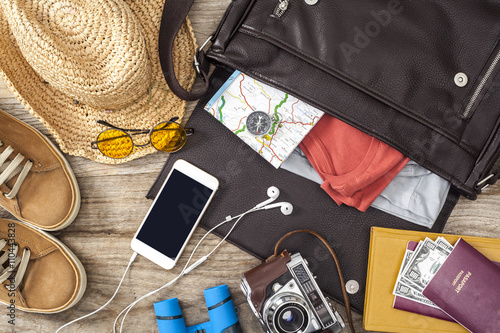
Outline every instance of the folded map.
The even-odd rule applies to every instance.
[[[288,94],[252,78],[236,70],[227,81],[205,106],[206,110],[276,168],[288,157],[319,120],[324,113],[308,104]],[[258,132],[264,130],[263,135]]]

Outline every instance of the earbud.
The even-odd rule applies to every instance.
[[[274,186],[272,186],[268,188],[267,193],[267,195],[271,198],[255,206],[255,208],[261,208],[272,202],[277,199],[280,193],[280,192],[278,188]]]
[[[286,202],[282,202],[274,204],[269,204],[271,203],[277,199],[280,193],[279,189],[274,186],[270,186],[267,191],[267,194],[270,198],[255,206],[254,209],[268,209],[280,207],[281,208],[281,212],[285,215],[290,215],[293,211],[293,207],[290,203]]]
[[[280,207],[281,212],[285,215],[290,215],[293,211],[293,207],[291,203],[285,202],[281,202],[279,203],[272,204],[264,207],[261,209],[270,209]]]

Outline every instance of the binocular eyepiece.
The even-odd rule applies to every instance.
[[[185,323],[179,303],[177,298],[173,298],[155,303],[154,308],[160,333],[242,333],[242,332],[234,305],[227,285],[222,285],[212,288],[206,289],[204,292],[205,299],[208,310],[210,321],[205,323],[187,327]]]

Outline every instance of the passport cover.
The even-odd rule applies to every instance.
[[[464,240],[460,239],[449,256],[423,291],[424,295],[459,323],[472,332],[481,333],[500,332],[500,268]]]
[[[371,232],[370,248],[368,260],[367,282],[366,287],[363,326],[368,331],[422,333],[435,332],[469,332],[458,324],[392,308],[394,296],[392,293],[408,241],[418,241],[423,240],[427,237],[434,239],[440,236],[445,237],[452,245],[461,237],[454,235],[381,228],[374,227]],[[465,240],[490,260],[500,261],[500,239],[462,236]]]
[[[425,304],[419,303],[399,296],[395,296],[394,301],[393,308],[396,309],[410,312],[443,320],[449,321],[454,323],[455,320],[439,309],[434,308]]]
[[[355,208],[337,205],[316,183],[282,169],[276,169],[210,114],[203,109],[210,96],[210,91],[201,99],[186,126],[194,128],[195,133],[188,137],[185,147],[176,153],[171,154],[160,175],[148,194],[148,198],[154,198],[174,162],[179,158],[190,162],[216,177],[220,182],[220,187],[200,222],[200,226],[209,230],[230,215],[236,216],[268,198],[267,189],[273,185],[279,188],[280,195],[276,202],[287,201],[294,205],[293,214],[284,217],[279,208],[255,212],[244,217],[227,240],[262,260],[271,255],[277,241],[288,232],[299,229],[312,229],[327,239],[336,252],[343,272],[345,281],[354,280],[360,284],[360,291],[348,297],[354,311],[362,313],[363,309],[371,226],[426,231],[430,230],[370,207],[365,213],[358,212]],[[340,283],[333,260],[322,243],[311,235],[295,235],[285,241],[281,250],[287,249],[291,253],[300,252],[309,262],[311,270],[318,276],[317,281],[323,292],[338,302],[343,303]],[[441,231],[458,199],[457,191],[450,190],[446,203],[431,231],[437,232]],[[232,72],[217,68],[211,79],[211,92],[214,94]],[[216,230],[215,234],[223,237],[233,224],[227,224]],[[214,258],[209,260],[217,260],[217,251]]]
[[[455,320],[439,309],[420,303],[398,296],[395,296],[393,306],[393,308],[423,315],[440,319],[455,322]],[[407,248],[408,249],[414,251],[419,243],[413,242],[409,242]],[[500,262],[492,262],[496,265],[500,268]]]

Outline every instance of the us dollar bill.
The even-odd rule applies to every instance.
[[[410,250],[406,249],[404,257],[400,268],[395,286],[393,292],[394,295],[433,307],[438,308],[436,305],[415,289],[401,281],[401,277],[402,273],[407,266],[411,259],[415,251]]]
[[[436,241],[435,241],[437,245],[441,246],[447,249],[451,252],[454,248],[444,237],[438,237]]]
[[[402,282],[398,281],[396,284],[394,292],[395,295],[401,297],[417,302],[423,304],[436,308],[439,308],[431,301],[427,298],[421,293],[408,286]]]
[[[401,276],[402,281],[408,281],[412,287],[421,293],[429,282],[434,276],[451,252],[451,251],[437,244],[429,238],[426,238],[422,245],[416,250],[407,266],[404,270]]]
[[[419,293],[418,290],[418,286],[414,285],[411,281],[409,281],[402,276],[403,271],[405,270],[411,260],[412,257],[415,252],[417,252],[424,242],[422,241],[421,240],[414,251],[406,249],[402,264],[401,263],[400,269],[398,273],[397,281],[394,288],[393,293],[394,295],[398,295],[404,297],[404,294],[399,294],[395,291],[401,286],[406,286],[412,289],[414,292]],[[418,299],[419,297],[415,298]]]
[[[413,252],[408,257],[406,262],[404,261],[401,268],[402,268],[398,275],[398,279],[397,280],[410,288],[414,289],[413,290],[418,292],[419,288],[418,286],[411,281],[407,279],[403,276],[403,272],[405,271],[412,259],[414,254],[419,252],[424,243],[424,241],[419,241],[418,245],[417,246]],[[395,290],[396,288],[398,286],[395,286]],[[406,255],[405,258],[406,260]]]
[[[399,271],[398,276],[393,292],[394,295],[402,297],[413,301],[431,306],[436,307],[432,302],[414,288],[411,287],[401,280],[401,275],[404,270],[407,266],[411,259],[415,251],[410,250],[406,249],[404,257]]]
[[[414,251],[406,249],[404,257],[398,274],[397,279],[393,292],[394,295],[397,295],[396,292],[398,285],[398,284],[400,281],[401,275],[403,271],[406,267],[410,260],[414,252]]]

